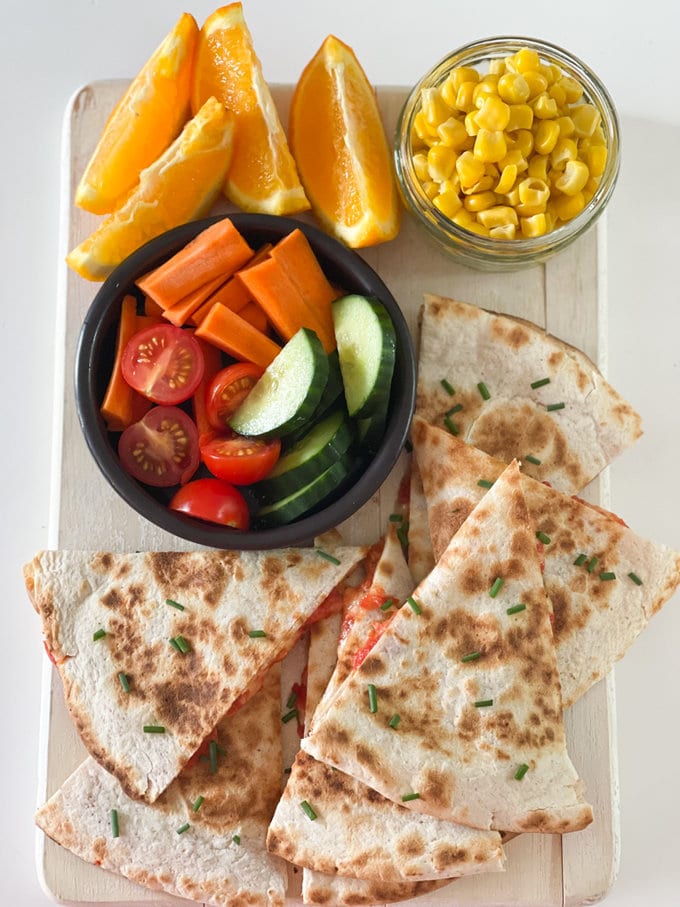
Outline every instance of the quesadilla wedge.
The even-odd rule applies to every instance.
[[[303,904],[321,907],[367,907],[403,901],[428,893],[451,884],[451,880],[440,880],[392,883],[388,882],[372,882],[340,876],[333,876],[306,870],[303,872],[302,889]]]
[[[562,833],[583,828],[592,821],[592,810],[582,797],[580,781],[567,753],[550,609],[545,593],[534,528],[524,500],[518,464],[511,463],[463,524],[434,568],[402,606],[363,663],[347,678],[301,745],[308,754],[355,777],[394,802],[423,813],[478,828],[522,832]],[[394,715],[400,716],[397,729],[390,725]]]
[[[408,565],[414,580],[418,583],[430,572],[434,565],[434,561],[429,530],[428,514],[422,481],[419,471],[417,461],[412,454],[410,461],[409,509],[408,516],[409,523],[408,538]]]
[[[637,535],[617,517],[595,505],[564,494],[522,474],[522,486],[528,509],[535,521],[544,560],[544,584],[554,612],[554,634],[564,707],[568,707],[613,667],[680,584],[680,553]],[[469,514],[487,492],[487,486],[503,472],[505,464],[416,417],[410,431],[425,489],[434,557],[438,558]]]
[[[311,548],[261,552],[206,551],[122,554],[45,550],[24,567],[27,591],[42,620],[45,643],[63,681],[66,703],[87,751],[118,780],[128,795],[152,803],[172,781],[223,716],[243,703],[260,686],[267,669],[290,651],[305,625],[366,552],[362,547],[339,547],[323,554]]]
[[[567,493],[579,493],[608,463],[641,436],[640,417],[605,379],[591,360],[582,352],[552,336],[534,324],[439,296],[427,295],[420,314],[420,338],[416,413],[427,421],[442,427],[448,424],[464,440],[507,463],[514,458],[524,462],[527,473]],[[525,463],[528,455],[538,462]]]
[[[36,814],[36,823],[50,837],[82,859],[122,875],[139,884],[219,907],[243,903],[255,907],[283,907],[287,880],[286,864],[265,852],[266,828],[280,794],[281,752],[279,706],[279,667],[274,665],[261,690],[235,716],[222,720],[215,730],[216,760],[196,758],[152,805],[128,798],[116,780],[89,756]]]

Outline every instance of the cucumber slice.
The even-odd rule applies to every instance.
[[[230,427],[238,433],[246,436],[267,438],[284,436],[307,422],[316,408],[326,385],[328,376],[328,358],[316,333],[303,327],[290,339],[268,367],[229,421]]]
[[[343,386],[337,349],[328,354],[328,362],[329,368],[327,382],[316,408],[309,421],[285,437],[283,447],[284,453],[291,449],[296,444],[323,418],[328,414],[343,394]],[[341,403],[344,410],[344,397]]]
[[[347,452],[353,440],[353,433],[342,412],[337,410],[319,422],[299,441],[288,451],[282,455],[271,472],[266,478],[251,486],[251,490],[256,497],[265,502],[283,498],[302,488],[313,480]]]
[[[258,525],[265,527],[281,525],[289,523],[319,506],[326,500],[339,492],[347,479],[353,472],[354,464],[352,456],[347,452],[313,480],[302,488],[291,494],[277,501],[263,507],[258,512],[256,518]]]
[[[332,311],[340,364],[348,412],[351,417],[365,418],[387,409],[395,360],[396,339],[395,330],[388,312],[380,302],[360,295],[348,295],[332,303]]]
[[[357,420],[357,436],[360,445],[370,453],[375,453],[378,449],[384,434],[387,422],[387,412],[384,410],[365,419]]]

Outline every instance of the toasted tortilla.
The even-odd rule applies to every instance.
[[[421,315],[416,412],[427,421],[442,427],[447,414],[464,440],[506,463],[515,458],[523,462],[528,454],[540,460],[540,464],[525,464],[526,473],[567,493],[577,493],[641,435],[641,418],[607,381],[587,356],[532,323],[438,296],[426,295]],[[478,386],[483,381],[490,398],[485,400]],[[442,378],[456,391],[452,396],[442,384]],[[549,378],[549,383],[533,388],[532,384]],[[559,405],[560,409],[548,410],[550,405]]]
[[[333,876],[306,870],[303,872],[302,891],[303,904],[321,907],[358,907],[405,901],[451,884],[451,880],[420,881],[409,883],[370,882],[339,876]]]
[[[291,650],[308,619],[364,555],[365,548],[341,547],[331,550],[337,564],[310,549],[252,552],[209,551],[121,554],[45,550],[24,567],[27,591],[43,622],[45,642],[63,681],[66,703],[86,749],[105,769],[116,777],[128,795],[152,803],[172,781],[222,717],[258,689],[268,668]],[[169,642],[182,636],[189,651],[181,652]],[[144,727],[163,728],[163,732],[145,732]],[[124,690],[121,674],[130,690]],[[106,635],[94,640],[102,629]],[[175,600],[181,609],[168,604]]]
[[[561,695],[548,601],[545,593],[535,531],[522,492],[518,464],[510,464],[456,534],[434,568],[396,615],[363,663],[347,678],[301,745],[308,754],[355,777],[394,802],[423,813],[478,828],[523,832],[561,833],[581,829],[592,821],[592,810],[583,798],[580,781],[566,750]],[[372,712],[369,707],[369,683],[376,691],[377,709]],[[395,713],[401,717],[396,732],[388,723]],[[526,607],[518,612],[508,611],[521,603]]]
[[[564,707],[568,707],[613,667],[680,584],[680,554],[659,543],[641,538],[610,512],[565,494],[523,474],[522,485],[527,505],[539,531],[551,540],[543,546],[545,587],[554,612],[554,632]],[[425,489],[434,557],[439,557],[465,519],[488,491],[477,482],[494,480],[503,472],[505,464],[416,417],[411,434]],[[579,566],[573,562],[583,554],[588,558]],[[593,557],[599,559],[590,572],[587,565]],[[640,585],[630,578],[631,573],[641,581]],[[614,580],[600,578],[614,573]]]
[[[408,565],[414,580],[418,583],[430,572],[434,565],[434,561],[429,530],[427,503],[425,499],[423,486],[416,459],[412,455],[410,465],[408,552]]]
[[[266,678],[263,688],[235,715],[220,722],[214,732],[220,747],[215,773],[208,759],[195,759],[152,805],[128,798],[116,780],[90,756],[36,814],[36,822],[48,836],[84,860],[120,874],[144,886],[219,907],[245,903],[251,907],[283,907],[287,880],[286,864],[265,852],[266,828],[280,794],[281,758],[279,699],[279,669],[276,665]],[[112,837],[111,809],[117,810],[119,837]],[[204,798],[197,811],[193,808],[200,796]]]

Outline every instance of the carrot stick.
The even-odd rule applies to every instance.
[[[272,247],[272,243],[265,243],[254,255],[250,260],[231,277],[220,286],[218,290],[201,305],[191,316],[191,321],[195,324],[199,324],[207,314],[214,303],[219,302],[229,308],[234,312],[240,312],[248,303],[253,301],[250,293],[242,282],[238,279],[241,271],[252,266],[267,257]]]
[[[221,304],[217,302],[196,329],[195,335],[211,343],[239,360],[252,362],[266,368],[280,351],[280,347],[266,335],[256,329],[237,314]]]
[[[163,312],[163,316],[177,326],[182,326],[193,314],[212,294],[216,290],[220,287],[223,282],[223,276],[218,276],[199,288],[191,292]]]
[[[112,371],[100,410],[109,431],[122,431],[134,422],[139,420],[151,406],[151,402],[131,388],[123,378],[121,368],[122,354],[129,339],[138,331],[151,324],[158,322],[158,318],[136,315],[136,299],[131,295],[126,295],[122,302]]]
[[[256,302],[250,302],[237,314],[242,318],[262,333],[266,333],[269,325],[266,313]]]
[[[163,309],[149,297],[145,295],[144,302],[144,312],[146,316],[151,316],[159,318],[162,317]]]
[[[219,275],[225,280],[252,257],[253,251],[229,218],[224,218],[204,230],[172,257],[155,269],[137,280],[137,286],[163,308],[168,308],[190,293]]]
[[[223,365],[221,352],[217,347],[198,337],[196,338],[202,350],[205,365],[203,377],[192,398],[192,407],[194,418],[199,434],[199,439],[213,430],[207,416],[207,392],[214,377],[221,369]]]

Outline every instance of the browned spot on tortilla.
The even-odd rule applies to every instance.
[[[454,847],[450,845],[440,844],[434,848],[432,856],[432,864],[435,870],[442,871],[452,867],[467,863],[470,855],[465,847]]]
[[[151,570],[165,598],[179,598],[182,593],[190,591],[191,597],[198,597],[208,605],[214,606],[220,601],[236,560],[234,552],[221,552],[219,557],[207,563],[205,559],[196,556],[191,552],[152,552],[145,555]]]
[[[422,855],[425,851],[425,843],[421,835],[415,831],[405,832],[399,835],[396,842],[396,848],[397,854],[402,857],[412,857]]]
[[[365,743],[359,743],[355,748],[355,755],[358,762],[370,769],[377,769],[380,765],[380,758],[379,754],[376,750]]]
[[[385,665],[380,655],[371,652],[365,659],[361,666],[362,668],[362,673],[370,677],[374,675],[382,673],[385,669]]]
[[[425,771],[424,778],[424,782],[420,786],[419,792],[424,801],[438,809],[446,809],[450,808],[453,798],[454,787],[453,779],[449,773],[430,768]]]

